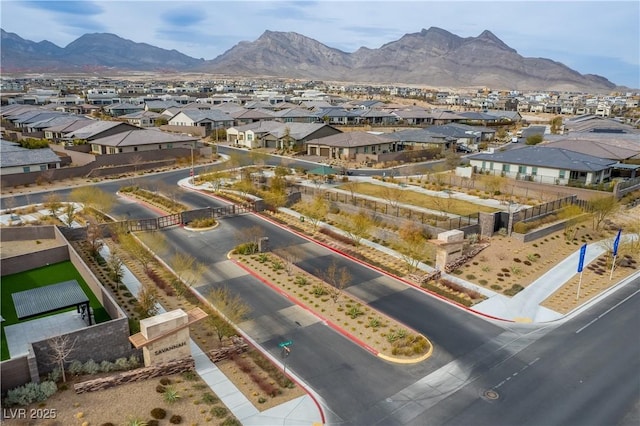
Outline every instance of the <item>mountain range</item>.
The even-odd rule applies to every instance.
[[[582,91],[602,92],[614,89],[616,85],[603,77],[590,74],[581,74],[558,62],[549,59],[523,57],[488,30],[475,37],[461,37],[439,28],[432,28],[405,35],[376,49],[363,47],[352,53],[344,52],[297,33],[266,31],[254,42],[242,41],[213,60],[196,59],[176,51],[127,40],[113,34],[85,34],[63,48],[47,41],[37,42],[26,40],[15,34],[1,30],[1,68],[3,73],[46,72],[52,73],[102,71],[201,72],[228,76],[265,77],[277,77],[379,84],[415,84],[436,87],[488,87],[500,89]]]

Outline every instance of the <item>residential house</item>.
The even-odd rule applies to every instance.
[[[409,150],[422,150],[426,149],[431,150],[438,151],[438,153],[443,153],[456,145],[456,139],[441,133],[436,133],[426,129],[406,129],[380,135],[384,138],[395,143],[391,146],[390,152]],[[439,126],[430,126],[434,128]]]
[[[32,149],[27,149],[22,147],[18,144],[0,139],[0,174],[4,175],[22,173],[26,173],[46,170],[60,168],[61,159],[50,148]]]
[[[276,118],[273,111],[260,108],[255,109],[247,109],[229,114],[233,117],[235,126],[239,126],[252,123],[263,121],[272,121]]]
[[[359,123],[359,116],[356,112],[349,111],[341,107],[332,107],[330,108],[326,108],[316,111],[316,116],[318,120],[332,125],[351,125]]]
[[[163,117],[163,115],[157,112],[141,110],[141,111],[119,116],[119,119],[124,120],[130,124],[140,127],[154,127],[157,119]]]
[[[361,110],[354,110],[353,112],[359,116],[358,122],[362,124],[381,125],[387,125],[385,126],[393,125],[397,123],[398,119],[397,115],[384,111],[372,109],[363,109]]]
[[[393,114],[397,116],[400,122],[402,122],[408,125],[428,125],[433,124],[433,116],[430,111],[423,108],[408,108],[406,109],[400,109],[393,112]]]
[[[373,154],[386,152],[390,152],[397,142],[389,139],[383,135],[366,132],[346,132],[322,138],[307,141],[306,146],[306,154],[325,157],[331,159],[349,159],[366,161],[367,154]]]
[[[119,102],[106,106],[103,108],[105,112],[113,117],[117,117],[145,110],[143,105],[136,105],[129,103],[125,103]]]
[[[572,183],[578,183],[586,185],[598,184],[609,180],[614,166],[618,161],[597,157],[560,148],[546,147],[542,145],[537,145],[502,151],[476,154],[467,158],[475,171],[502,175],[509,178],[535,181],[541,183],[565,185]]]
[[[88,141],[131,130],[138,130],[141,129],[128,123],[113,121],[108,121],[96,120],[87,125],[66,134],[65,139],[70,141],[73,140],[83,140]]]
[[[301,149],[306,141],[331,135],[341,133],[338,129],[323,123],[283,123],[275,121],[261,121],[227,129],[227,141],[236,144],[250,148],[270,148],[281,149],[286,148],[297,149]]]
[[[276,118],[276,120],[286,123],[298,122],[299,123],[313,123],[319,121],[316,115],[312,112],[308,110],[301,108],[297,107],[295,108],[291,108],[283,109],[278,111],[274,111],[273,114]]]
[[[97,154],[108,154],[125,153],[166,149],[179,148],[195,148],[198,139],[194,137],[168,133],[157,130],[145,129],[137,129],[135,130],[130,130],[91,140],[91,152]]]
[[[54,142],[59,142],[65,139],[66,135],[72,132],[88,125],[96,121],[80,116],[71,116],[73,120],[53,125],[44,129],[44,138],[50,140]]]
[[[564,124],[565,133],[597,133],[604,134],[608,133],[625,134],[639,134],[640,130],[631,125],[612,119],[589,114],[590,115],[582,115],[565,120],[563,124]]]
[[[178,113],[168,121],[168,124],[174,126],[194,126],[204,128],[206,133],[213,131],[214,129],[225,128],[233,126],[234,121],[233,117],[218,110],[207,110],[187,109]]]

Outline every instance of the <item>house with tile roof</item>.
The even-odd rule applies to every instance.
[[[497,174],[514,179],[529,180],[542,183],[564,185],[575,183],[586,185],[594,185],[609,181],[611,177],[613,168],[619,161],[602,158],[565,149],[535,145],[503,151],[476,154],[468,157],[469,161],[475,172]]]
[[[168,121],[168,124],[172,126],[194,126],[204,128],[206,133],[213,131],[214,129],[231,127],[234,122],[234,118],[225,113],[215,109],[210,110],[186,109],[179,112]]]

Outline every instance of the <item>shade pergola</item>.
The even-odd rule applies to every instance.
[[[87,314],[89,326],[92,324],[89,299],[76,279],[55,284],[23,291],[11,294],[18,319],[22,320],[43,314],[57,311],[74,306],[77,308],[77,312],[82,314],[83,318]]]

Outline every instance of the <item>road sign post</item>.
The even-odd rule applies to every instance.
[[[579,298],[583,272],[584,262],[587,246],[586,242],[580,249],[578,268],[578,272],[580,273],[579,280],[576,297],[576,300],[580,299]]]
[[[284,341],[279,343],[278,345],[281,349],[282,347],[283,368],[283,373],[286,374],[286,359],[289,355],[291,351],[290,347],[293,343],[292,339],[287,341]]]

